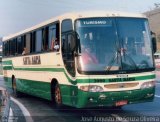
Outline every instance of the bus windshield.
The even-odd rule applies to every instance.
[[[92,18],[80,19],[76,20],[75,25],[77,35],[78,49],[79,56],[78,57],[78,70],[84,72],[115,72],[119,71],[123,72],[132,71],[136,71],[149,70],[154,68],[153,61],[151,43],[151,38],[147,19],[143,18],[142,18],[112,17],[114,18]]]

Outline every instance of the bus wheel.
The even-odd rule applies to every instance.
[[[55,95],[54,96],[55,104],[57,108],[61,108],[62,106],[62,100],[60,88],[58,84],[56,84],[55,89]]]
[[[17,90],[16,79],[15,76],[12,80],[12,85],[13,95],[16,97],[20,97],[20,94]]]

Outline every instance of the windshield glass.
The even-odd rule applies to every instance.
[[[83,71],[89,72],[90,71],[103,71],[107,72],[118,71],[132,71],[144,69],[148,69],[153,68],[153,62],[151,44],[151,39],[147,21],[146,19],[134,18],[89,18],[85,19],[82,19],[76,20],[76,26],[77,38],[79,43],[78,48],[79,57],[78,58],[78,70]]]

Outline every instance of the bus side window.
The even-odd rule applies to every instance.
[[[48,40],[49,34],[48,30],[49,32],[49,27],[44,27],[42,30],[42,51],[48,51],[49,47],[48,49],[48,42],[49,38]]]
[[[11,40],[10,41],[10,56],[13,56],[14,54],[13,45],[14,47],[13,43],[13,39]]]
[[[29,33],[27,34],[26,35],[26,45],[25,49],[26,47],[26,53],[25,51],[26,54],[30,53],[30,48],[31,38],[31,34]]]
[[[8,50],[9,45],[8,47],[8,41],[4,41],[6,42],[3,42],[3,55],[6,56],[8,55],[8,52],[9,48]]]
[[[23,50],[22,47],[23,49],[22,44],[22,37],[20,36],[18,37],[17,38],[17,52],[18,54],[22,54]]]
[[[41,51],[42,43],[42,30],[40,29],[36,31],[36,52],[40,52]]]
[[[3,42],[3,47],[2,45],[3,49],[3,53],[2,51],[4,57],[5,55],[6,57],[6,42]]]
[[[18,40],[14,39],[11,41],[11,55],[14,55],[12,56],[16,55],[17,51],[16,53],[16,41]]]
[[[36,31],[35,31],[31,33],[31,38],[30,49],[30,53],[34,53],[36,49]]]
[[[59,38],[59,23],[56,23],[49,26],[49,49],[52,51],[59,51],[59,43],[60,45]]]
[[[6,41],[6,56],[10,55],[9,54],[9,41]]]
[[[21,45],[23,50],[22,53],[22,55],[27,54],[26,43],[26,35],[23,35],[21,36],[22,40],[22,45]]]

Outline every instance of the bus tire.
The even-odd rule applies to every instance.
[[[55,107],[59,109],[62,108],[62,98],[60,88],[58,83],[55,85],[54,98]]]
[[[18,98],[19,97],[21,96],[20,92],[18,91],[17,90],[16,78],[14,76],[12,79],[12,86],[13,96]]]

